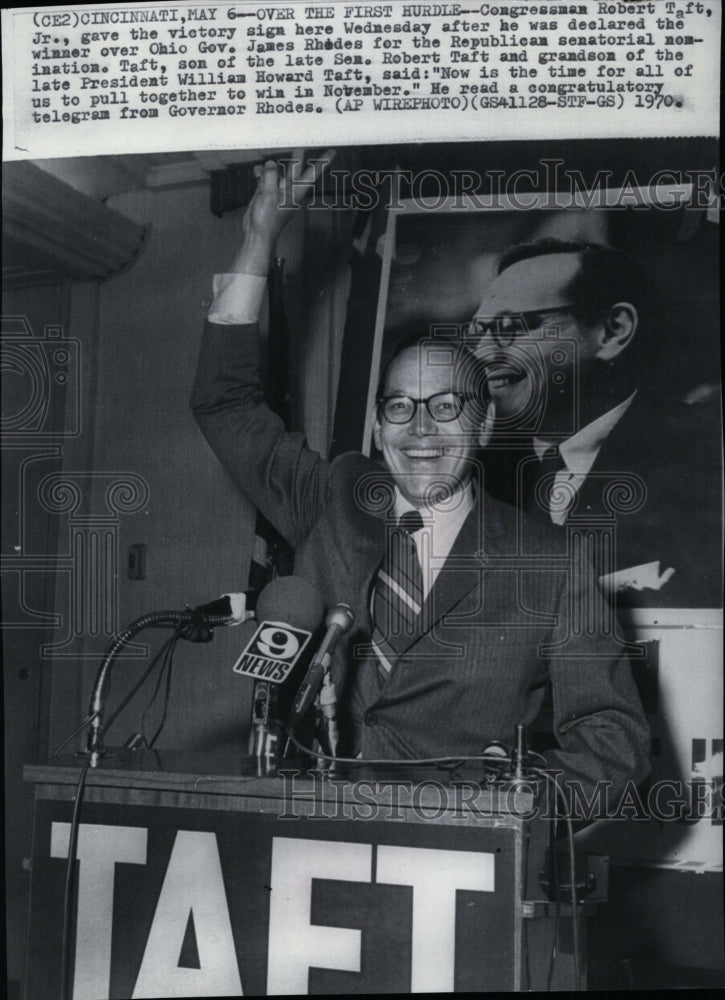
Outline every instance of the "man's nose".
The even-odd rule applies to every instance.
[[[431,416],[425,403],[420,401],[417,405],[415,414],[409,425],[409,433],[418,436],[426,436],[438,433],[438,427],[436,422]]]
[[[499,345],[498,341],[489,325],[487,325],[480,332],[478,338],[472,345],[472,353],[477,357],[493,353],[499,350]]]

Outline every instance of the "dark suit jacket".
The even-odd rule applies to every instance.
[[[400,658],[383,684],[370,650],[369,596],[372,580],[384,554],[387,520],[392,512],[393,482],[385,469],[358,453],[347,453],[330,464],[306,447],[301,435],[286,433],[280,420],[264,404],[258,384],[255,329],[207,326],[191,404],[198,423],[218,456],[242,490],[296,549],[295,572],[314,583],[327,607],[342,601],[352,606],[356,623],[339,647],[332,668],[350,751],[362,750],[363,758],[406,758],[477,754],[491,738],[510,741],[517,723],[530,724],[538,715],[548,683],[553,693],[554,730],[560,749],[550,754],[550,763],[589,788],[595,780],[609,780],[618,788],[629,778],[639,780],[648,772],[648,729],[621,645],[607,624],[606,612],[590,571],[574,564],[561,544],[561,533],[544,526],[529,532],[524,546],[517,511],[478,492],[478,497],[426,602],[424,632],[399,646]],[[581,624],[596,621],[595,633]]]
[[[659,589],[627,587],[616,595],[620,606],[720,607],[722,602],[721,491],[720,422],[715,403],[688,405],[671,400],[665,405],[640,392],[603,444],[569,514],[569,524],[613,526],[614,547],[598,554],[597,573],[604,574],[659,561],[662,574],[670,567],[676,571]],[[484,455],[486,491],[507,503],[527,506],[529,498],[521,495],[522,463],[532,460],[531,448],[502,443]],[[549,521],[547,513],[540,518]]]

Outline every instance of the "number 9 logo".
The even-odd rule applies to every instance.
[[[290,660],[296,655],[300,647],[299,639],[293,634],[279,627],[268,627],[262,629],[257,640],[257,646],[262,654],[275,659]]]

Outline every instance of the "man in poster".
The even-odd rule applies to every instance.
[[[613,521],[611,547],[599,554],[598,567],[602,585],[623,604],[718,606],[721,584],[719,546],[711,533],[720,509],[720,455],[699,407],[674,398],[660,401],[655,373],[661,346],[661,294],[645,270],[630,256],[605,245],[549,238],[509,248],[500,258],[496,276],[483,297],[472,326],[476,352],[485,365],[496,430],[486,456],[486,490],[504,500],[557,524]],[[510,440],[510,432],[524,425],[533,408],[532,436],[526,449]]]

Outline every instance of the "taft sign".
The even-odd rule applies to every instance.
[[[288,822],[271,815],[141,807],[88,804],[79,832],[74,1000],[362,992],[414,992],[511,987],[514,920],[514,834],[511,829],[442,827],[437,825],[317,821]],[[55,818],[64,803],[39,803],[34,856],[28,998],[48,998],[58,989],[62,888],[70,829],[67,819]]]

